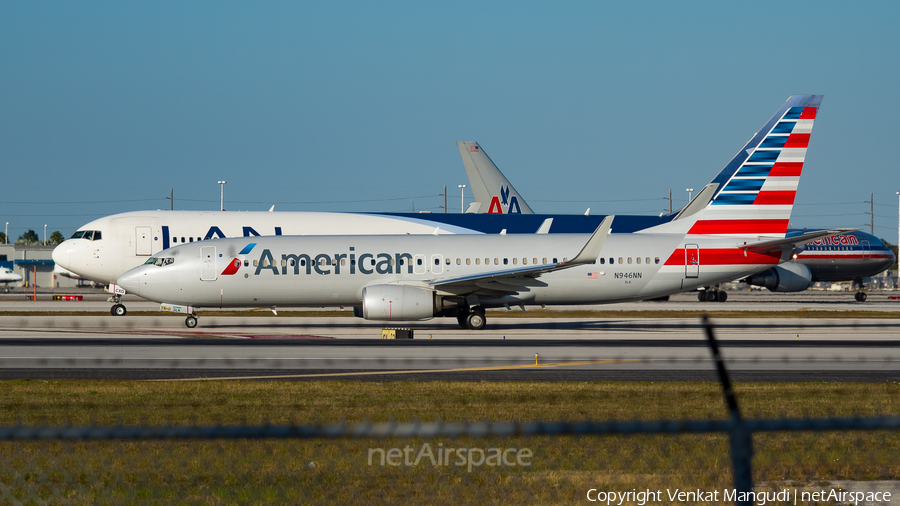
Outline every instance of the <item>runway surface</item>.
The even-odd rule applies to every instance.
[[[353,318],[308,318],[203,316],[199,328],[188,331],[179,317],[45,316],[0,316],[0,378],[72,378],[201,380],[213,378],[307,380],[345,379],[377,381],[408,380],[589,381],[704,381],[716,379],[700,320],[679,318],[603,319],[571,318],[492,318],[488,329],[479,332],[460,329],[453,318],[408,325],[416,333],[413,340],[380,340],[382,325]],[[715,331],[733,378],[739,381],[900,381],[900,321],[893,319],[790,319],[746,318],[715,321]]]

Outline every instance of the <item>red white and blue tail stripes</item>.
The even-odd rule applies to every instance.
[[[813,125],[822,96],[812,95],[796,95],[791,97],[729,164],[714,181],[720,185],[712,200],[688,233],[708,235],[749,235],[784,236],[787,230],[794,201]]]

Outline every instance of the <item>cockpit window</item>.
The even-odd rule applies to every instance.
[[[71,239],[80,239],[78,238],[89,240],[97,241],[101,239],[101,231],[77,231],[72,235]]]
[[[162,266],[169,265],[174,263],[174,258],[160,258],[150,257],[145,263],[145,265],[149,265]]]

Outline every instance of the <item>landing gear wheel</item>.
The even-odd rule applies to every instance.
[[[198,325],[198,321],[196,317],[194,316],[188,316],[185,320],[185,325],[189,328],[193,329],[194,328]]]
[[[855,297],[856,301],[861,302],[865,302],[867,299],[867,294],[864,292],[856,292]]]
[[[127,312],[127,310],[125,306],[121,304],[116,304],[111,307],[110,312],[112,316],[125,316]]]
[[[719,302],[725,302],[727,299],[727,293],[724,291],[717,291],[716,294],[716,301]]]
[[[699,291],[698,294],[698,300],[701,302],[705,302],[706,300],[707,292],[705,291]]]
[[[481,330],[485,327],[486,321],[485,315],[483,311],[475,311],[468,314],[466,320],[467,328],[474,330]]]
[[[459,324],[461,328],[466,329],[468,329],[467,321],[468,313],[460,313],[457,317],[458,324]]]

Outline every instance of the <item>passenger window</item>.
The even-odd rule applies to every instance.
[[[282,267],[285,267],[287,265],[287,261],[284,259],[282,259],[281,262]]]
[[[494,265],[499,265],[499,258],[496,258],[495,256],[494,261]]]
[[[249,261],[247,260],[244,261],[244,266],[247,267],[249,266]]]
[[[300,265],[302,266],[306,266],[306,261],[305,259],[301,259],[300,261]]]
[[[558,263],[558,259],[556,258],[554,258],[552,259],[554,264]]]
[[[547,263],[547,258],[542,258],[542,264],[547,264],[548,262]]]
[[[527,258],[523,258],[522,260],[522,264],[525,265],[527,265]]]
[[[346,259],[343,259],[342,257],[341,261],[341,265],[344,266],[346,265]],[[401,262],[402,264],[402,259]]]
[[[333,258],[331,262],[332,266],[336,266],[337,264],[337,258]],[[391,263],[392,266],[394,261],[394,260],[392,258]]]
[[[434,265],[440,265],[440,259],[436,258],[434,260]]]
[[[568,262],[568,258],[566,257],[564,257],[563,262]]]
[[[466,258],[466,265],[471,265],[471,260],[470,258]]]
[[[508,265],[508,259],[506,258],[503,259],[503,264],[506,265]]]
[[[628,257],[627,259],[627,263],[630,264],[632,264],[632,257]]]
[[[181,241],[182,243],[186,242],[185,237],[181,237]]]
[[[258,260],[254,260],[253,262],[253,266],[256,267],[258,266]]]
[[[623,257],[619,257],[618,259],[618,263],[623,265],[624,261]]]
[[[490,259],[489,258],[485,258],[484,260],[484,264],[487,265],[491,264],[490,263]]]
[[[423,265],[423,259],[419,258],[417,258],[416,261],[419,266]]]
[[[637,257],[636,259],[636,263],[639,264],[643,263],[640,261],[642,261],[641,257]]]
[[[462,265],[460,264],[462,263],[460,258],[457,258],[456,260],[456,264],[458,265]]]
[[[605,258],[599,258],[599,261],[601,265],[605,264]]]
[[[646,257],[645,262],[645,263],[649,265],[650,263],[650,257]]]
[[[655,263],[658,264],[660,263],[660,259],[659,257],[655,257]]]
[[[451,260],[449,257],[445,259],[445,263],[446,265],[450,265],[451,264]],[[457,264],[460,264],[459,259],[457,259]]]

